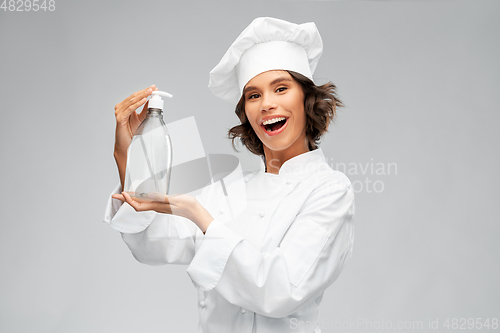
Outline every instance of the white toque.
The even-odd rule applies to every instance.
[[[297,72],[311,79],[323,50],[322,40],[315,24],[311,22],[299,25],[275,18],[261,17],[255,19],[237,38],[227,51],[217,66],[214,67],[210,73],[209,87],[216,96],[235,104],[240,98],[244,87],[251,79],[257,75],[270,70],[289,70]]]

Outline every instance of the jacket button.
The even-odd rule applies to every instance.
[[[220,208],[219,212],[221,213],[219,214],[223,214],[224,212],[224,208]]]
[[[202,308],[204,308],[206,304],[205,301],[202,301],[199,303]]]
[[[244,314],[248,311],[246,309],[242,308],[241,311],[242,314]]]
[[[246,182],[248,182],[250,178],[249,177],[245,177],[244,180]]]
[[[265,211],[263,210],[262,209],[259,213],[260,217],[264,217],[265,215]]]
[[[292,183],[292,182],[289,178],[287,181],[286,179],[286,184],[289,185],[293,184]]]

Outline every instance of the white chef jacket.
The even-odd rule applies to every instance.
[[[278,175],[266,173],[263,161],[259,171],[242,172],[240,167],[224,179],[204,188],[196,198],[207,209],[214,219],[204,234],[192,221],[179,216],[157,213],[153,211],[137,212],[129,205],[110,197],[103,220],[120,233],[137,261],[151,265],[172,264],[186,264],[188,274],[198,291],[199,333],[252,333],[319,332],[319,307],[324,291],[338,277],[351,255],[353,242],[354,193],[349,180],[343,173],[332,169],[326,162],[322,150],[319,148],[291,158],[282,165]],[[121,189],[119,184],[113,193],[120,193]]]

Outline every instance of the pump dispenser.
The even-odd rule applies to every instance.
[[[171,94],[161,91],[153,91],[149,101],[147,115],[145,119],[138,128],[128,149],[126,172],[124,186],[124,191],[134,198],[146,201],[164,201],[169,189],[173,155],[171,140],[166,126],[164,122],[162,113],[164,102],[161,97],[173,98]]]

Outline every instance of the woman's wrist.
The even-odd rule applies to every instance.
[[[126,173],[125,168],[126,170],[127,155],[126,153],[122,153],[118,151],[115,148],[114,155],[115,161],[117,166],[122,190],[124,189],[124,185],[125,173]]]
[[[115,147],[113,155],[114,155],[115,160],[119,161],[120,160],[125,160],[126,162],[127,156],[127,151],[123,151],[119,150]]]
[[[206,209],[199,203],[198,203],[195,209],[195,217],[193,221],[200,229],[203,233],[205,233],[211,223],[214,219]]]

